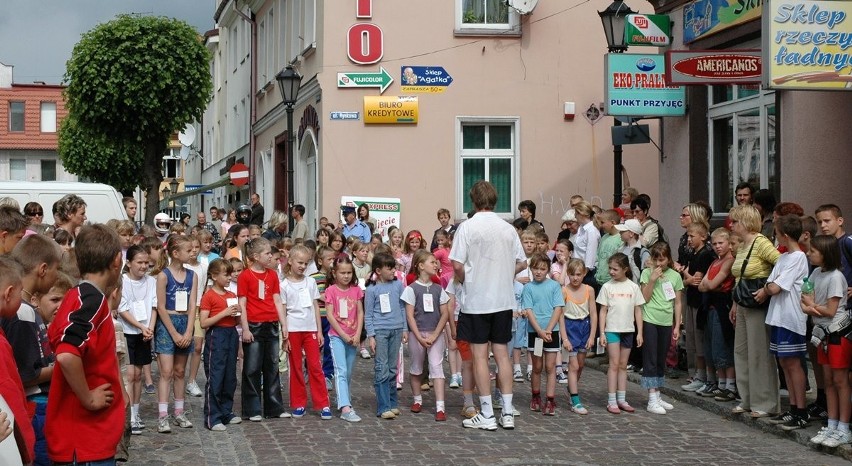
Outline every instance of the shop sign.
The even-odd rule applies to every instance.
[[[354,63],[361,65],[373,64],[379,62],[383,56],[383,30],[377,25],[372,23],[362,22],[351,25],[347,33],[347,54],[349,59]],[[356,8],[356,19],[372,19],[372,0],[356,0],[355,4]]]
[[[380,233],[384,240],[388,240],[387,231],[391,226],[400,227],[401,206],[401,202],[399,198],[387,198],[356,196],[341,196],[341,205],[350,206],[356,208],[365,203],[366,203],[369,209],[371,217],[376,220],[376,227],[374,233]],[[341,216],[341,221],[345,221]]]
[[[783,2],[777,1],[766,2],[766,13],[763,20],[763,43],[765,71],[763,81],[765,88],[778,89],[829,90],[852,90],[852,12],[852,1],[810,1],[806,0],[788,1]]]
[[[683,12],[684,45],[737,25],[760,18],[764,0],[697,0],[685,6]]]
[[[415,96],[364,96],[364,108],[363,112],[365,124],[416,124],[418,120],[418,98]]]
[[[337,74],[337,88],[361,88],[372,87],[379,88],[381,94],[390,86],[393,81],[392,76],[381,66],[380,71],[374,72],[342,72]]]
[[[747,50],[713,51],[667,51],[666,56],[666,82],[671,85],[722,84],[759,84],[761,80],[761,50]]]
[[[614,116],[681,116],[685,114],[685,91],[683,87],[667,85],[665,79],[665,59],[663,54],[606,54],[605,59],[605,74],[606,86],[605,90],[606,114]]]
[[[424,93],[442,93],[452,84],[453,79],[443,67],[437,66],[407,66],[403,65],[401,68],[401,92]]]
[[[632,15],[627,15],[625,28],[625,41],[627,45],[669,46],[671,42],[671,21],[668,15],[649,15],[636,14]]]

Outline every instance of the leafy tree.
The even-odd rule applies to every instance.
[[[210,98],[212,85],[209,69],[209,54],[196,31],[184,21],[164,17],[120,15],[114,20],[101,24],[84,34],[74,48],[66,70],[66,104],[70,112],[60,129],[59,153],[64,165],[70,172],[126,190],[140,185],[146,192],[146,222],[152,223],[159,200],[158,186],[162,180],[162,162],[171,134],[200,117]]]

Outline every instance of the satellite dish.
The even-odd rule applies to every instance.
[[[513,8],[520,14],[524,15],[532,13],[536,6],[539,0],[508,0],[508,4]]]
[[[178,133],[178,139],[182,146],[186,147],[191,146],[194,141],[195,141],[196,135],[195,127],[191,124],[187,124],[183,130]]]
[[[182,145],[179,154],[180,159],[185,160],[187,160],[190,154],[190,150],[189,146],[185,145]]]

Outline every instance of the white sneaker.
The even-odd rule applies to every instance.
[[[220,423],[213,425],[210,429],[211,431],[220,432],[225,431],[227,430],[226,426]]]
[[[809,442],[816,444],[820,444],[828,438],[833,431],[834,430],[826,426],[821,428],[818,432],[816,436],[810,438]]]
[[[228,424],[231,425],[241,424],[242,422],[242,418],[238,416],[234,416],[236,417],[231,418]]]
[[[697,379],[693,379],[693,381],[687,384],[681,386],[681,389],[685,391],[692,392],[696,391],[704,385],[704,381]]]
[[[513,373],[513,381],[516,382],[523,382],[524,380],[524,376],[520,369],[516,369]]]
[[[453,389],[459,388],[459,378],[457,374],[452,374],[450,380],[449,387]]]
[[[663,408],[667,411],[673,410],[674,408],[674,406],[667,402],[661,399],[659,399],[658,402],[662,408]]]
[[[658,403],[649,403],[646,408],[648,412],[655,414],[658,414],[663,415],[667,414],[666,410]]]
[[[262,416],[260,415],[254,415],[256,416],[251,416],[249,419],[249,421],[254,422],[259,422],[262,420]]]
[[[503,429],[508,430],[514,430],[514,416],[509,413],[504,413],[499,417],[498,422]]]
[[[497,420],[493,417],[486,417],[481,414],[477,414],[477,415],[469,419],[463,419],[463,427],[468,428],[472,428],[493,431],[497,430]]]
[[[362,359],[371,359],[371,355],[369,351],[365,348],[361,348],[360,351],[360,355]]]
[[[822,445],[830,448],[834,448],[842,445],[850,443],[852,439],[850,436],[850,432],[842,432],[838,430],[833,430],[821,443]]]
[[[171,431],[170,422],[170,418],[169,416],[165,416],[158,419],[158,432],[161,433],[170,433]]]
[[[196,382],[194,381],[193,381],[188,384],[187,385],[185,389],[186,394],[188,394],[195,397],[200,397],[204,394],[203,393]]]
[[[189,421],[184,412],[179,415],[174,416],[172,420],[174,424],[182,428],[192,428],[193,424]]]

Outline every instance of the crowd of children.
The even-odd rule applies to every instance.
[[[456,338],[456,323],[466,297],[450,259],[455,228],[446,209],[440,209],[431,247],[418,229],[404,233],[396,227],[364,239],[372,224],[350,218],[356,209],[344,206],[347,236],[324,224],[312,239],[266,239],[259,230],[236,222],[219,244],[205,227],[150,236],[127,221],[81,227],[66,248],[48,236],[28,230],[28,220],[12,206],[0,208],[0,325],[0,364],[17,379],[0,381],[0,394],[17,421],[14,430],[23,463],[90,461],[121,457],[126,433],[139,436],[147,428],[139,410],[144,394],[153,391],[152,361],[158,372],[156,432],[169,433],[172,427],[193,428],[184,396],[203,396],[203,426],[218,433],[239,422],[306,416],[309,407],[324,420],[362,421],[349,390],[358,357],[373,360],[376,417],[389,420],[401,415],[399,391],[404,385],[406,364],[411,393],[409,412],[420,413],[425,409],[424,392],[432,391],[435,421],[446,421],[446,388],[462,388],[464,419],[476,417],[471,345]],[[685,205],[680,220],[685,231],[674,252],[660,226],[648,214],[650,200],[640,194],[625,208],[602,210],[575,196],[557,240],[551,243],[529,200],[518,205],[521,217],[513,222],[528,262],[515,277],[516,310],[513,315],[511,349],[513,380],[531,385],[530,411],[556,415],[558,384],[566,384],[569,410],[583,416],[591,410],[580,398],[585,358],[607,354],[607,413],[635,413],[627,398],[627,371],[641,370],[648,412],[662,415],[675,408],[660,396],[682,333],[690,375],[682,389],[725,402],[741,401],[732,411],[769,419],[786,430],[801,429],[820,416],[828,421],[811,442],[833,447],[849,442],[852,329],[848,299],[852,274],[852,240],[844,231],[840,208],[823,204],[812,218],[787,206],[766,212],[766,206],[752,207],[746,197],[731,216],[731,228],[710,229],[710,207],[700,202]],[[766,348],[750,336],[738,336],[778,367],[790,401],[788,413],[757,409],[759,397],[779,398],[779,392],[762,393],[742,375],[756,370],[737,364],[746,357],[734,337],[746,324],[749,332],[766,333]],[[816,375],[817,400],[806,404],[808,358]],[[750,308],[764,308],[765,322],[737,321]],[[241,410],[233,409],[241,359]],[[281,373],[287,371],[288,404],[285,410]],[[201,364],[206,382],[202,388],[195,383]],[[0,437],[9,436],[0,413]],[[77,442],[86,437],[104,438],[104,442]],[[442,362],[449,360],[449,384]]]

